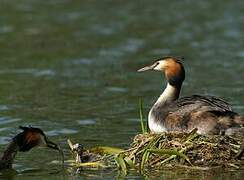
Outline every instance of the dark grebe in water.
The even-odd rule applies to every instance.
[[[212,96],[205,96],[195,95],[188,97],[179,98],[179,96],[182,84],[185,78],[185,71],[183,65],[178,58],[171,57],[164,57],[153,64],[145,67],[138,70],[140,72],[148,70],[155,70],[163,72],[168,82],[166,88],[151,109],[148,116],[148,121],[149,127],[152,132],[158,133],[168,131],[189,131],[193,129],[193,128],[197,128],[199,134],[226,134],[228,135],[236,133],[242,133],[243,129],[239,128],[244,125],[244,118],[232,111],[230,105],[223,100]]]
[[[18,151],[23,152],[29,151],[31,149],[38,146],[48,147],[60,151],[59,146],[49,140],[48,139],[42,130],[38,128],[28,127],[24,127],[20,126],[20,127],[23,131],[15,136],[12,140],[8,145],[3,154],[0,160],[0,170],[5,169],[11,169],[15,156],[16,155]]]

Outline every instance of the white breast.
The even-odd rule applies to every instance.
[[[151,132],[158,133],[167,132],[167,129],[161,124],[159,123],[161,122],[156,121],[154,115],[150,112],[153,110],[150,110],[148,117],[148,122],[149,128]]]

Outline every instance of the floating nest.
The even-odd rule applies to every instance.
[[[179,166],[193,168],[208,169],[212,167],[232,167],[237,168],[241,167],[244,163],[243,158],[243,148],[244,138],[241,136],[234,136],[204,135],[200,135],[196,133],[196,128],[192,132],[188,133],[179,133],[173,132],[157,134],[148,134],[148,133],[136,135],[131,145],[131,148],[124,152],[124,156],[132,160],[133,163],[137,169],[141,170],[153,168],[153,169],[158,168],[166,167]]]
[[[80,153],[85,154],[90,153],[94,160],[79,163],[79,165],[86,163],[96,163],[100,165],[103,164],[103,167],[113,166],[117,164],[117,166],[125,175],[128,169],[135,169],[143,172],[152,169],[158,169],[168,167],[183,167],[195,169],[207,169],[219,167],[232,168],[239,168],[244,165],[243,150],[244,137],[240,136],[230,136],[208,135],[200,135],[196,133],[196,129],[195,129],[189,133],[185,133],[173,132],[157,134],[151,134],[147,133],[136,135],[129,149],[125,150],[109,147],[105,147],[109,149],[106,154],[103,147],[93,148],[89,150],[85,150],[86,153]],[[97,155],[97,158],[93,158]],[[80,158],[84,160],[84,157]]]

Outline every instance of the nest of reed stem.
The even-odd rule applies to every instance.
[[[208,169],[212,167],[231,167],[238,168],[244,165],[243,152],[242,153],[243,147],[244,137],[230,136],[208,135],[200,135],[196,133],[197,129],[195,129],[188,133],[170,132],[166,133],[156,134],[151,134],[147,133],[141,134],[135,136],[130,148],[123,153],[123,156],[129,159],[133,162],[135,168],[142,171],[146,169],[154,168],[171,167],[185,167],[203,169]]]
[[[98,167],[108,167],[113,168],[116,164],[121,173],[125,175],[129,169],[136,169],[143,173],[144,172],[151,169],[155,170],[167,167],[173,168],[174,167],[181,167],[190,169],[207,170],[213,168],[243,168],[244,162],[244,137],[241,135],[230,136],[212,135],[200,135],[196,133],[198,129],[194,129],[190,132],[168,132],[157,134],[147,133],[147,126],[143,117],[143,107],[141,99],[139,102],[139,107],[140,121],[142,133],[135,136],[131,144],[129,149],[125,150],[111,147],[97,147],[85,150],[86,154],[91,154],[94,160],[85,162],[78,163],[78,167],[92,164],[98,165]],[[72,150],[72,143],[69,143],[71,148]],[[78,158],[77,152],[74,152]],[[80,157],[80,159],[84,159],[84,157]]]
[[[200,135],[196,133],[197,129],[193,129],[190,133],[176,132],[171,132],[156,134],[145,133],[136,135],[133,140],[129,149],[125,150],[109,147],[98,147],[87,150],[92,156],[93,160],[84,162],[78,163],[76,167],[97,166],[101,168],[115,168],[117,166],[122,174],[126,175],[129,169],[135,169],[141,172],[148,172],[151,170],[158,170],[164,168],[177,168],[181,167],[189,169],[207,170],[213,168],[240,168],[244,165],[243,148],[244,137],[240,136],[230,136],[208,135]]]

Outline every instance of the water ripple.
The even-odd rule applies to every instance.
[[[0,105],[0,111],[9,110],[9,107],[5,105]]]
[[[96,120],[90,119],[85,119],[81,120],[77,120],[78,124],[81,125],[92,125],[96,123]]]
[[[128,90],[127,88],[117,87],[110,87],[106,88],[107,90],[108,91],[121,93],[125,93],[129,91]]]
[[[97,24],[95,24],[91,29],[97,33],[104,35],[110,35],[116,32],[115,28],[113,27],[103,25]]]
[[[22,120],[18,118],[4,117],[0,117],[0,125],[7,124],[15,122]]]
[[[4,25],[6,26],[1,26],[0,29],[0,34],[9,33],[14,31],[14,28],[12,26],[8,26]]]
[[[9,143],[9,137],[2,136],[1,138],[0,136],[0,144],[3,145]]]
[[[10,128],[5,127],[4,128],[0,128],[0,132],[2,132],[8,130]]]
[[[78,132],[78,131],[73,129],[63,128],[64,129],[59,129],[48,131],[47,134],[51,136],[54,136],[62,134],[74,134]]]
[[[244,51],[240,51],[238,54],[238,56],[242,57],[243,59],[244,55]]]
[[[132,38],[134,39],[127,39],[124,43],[120,44],[116,47],[109,48],[103,49],[100,50],[100,55],[105,56],[122,56],[126,53],[132,53],[136,52],[143,47],[145,43],[144,40],[140,39]]]
[[[0,74],[31,74],[38,77],[41,76],[54,76],[56,74],[55,71],[54,71],[50,69],[42,69],[44,70],[36,69],[15,69],[11,70],[0,70]]]
[[[34,75],[37,76],[54,76],[55,74],[56,73],[52,70],[48,69],[44,70],[40,70],[35,72]]]
[[[80,59],[75,59],[71,61],[73,65],[88,65],[92,64],[92,63],[91,59],[86,58],[82,58]]]

